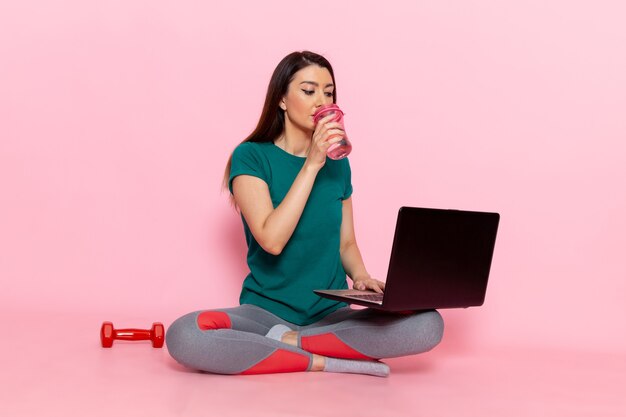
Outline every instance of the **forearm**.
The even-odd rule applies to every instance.
[[[356,241],[353,241],[340,250],[341,260],[346,273],[353,281],[361,279],[370,278],[370,275],[367,271],[364,264],[363,259],[357,244]]]
[[[300,219],[307,201],[309,197],[319,169],[309,166],[305,164],[297,176],[282,202],[275,208],[267,218],[263,227],[263,233],[273,254],[279,254],[283,249],[291,237]]]

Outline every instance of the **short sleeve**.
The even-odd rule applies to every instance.
[[[351,181],[351,170],[348,158],[344,158],[343,161],[345,161],[344,166],[344,172],[345,184],[344,193],[342,199],[342,200],[346,200],[347,199],[352,195],[353,189]]]
[[[249,175],[257,177],[270,184],[269,172],[269,164],[261,151],[257,148],[255,143],[246,142],[239,145],[233,152],[228,185],[230,193],[233,194],[232,182],[235,177],[241,175]]]

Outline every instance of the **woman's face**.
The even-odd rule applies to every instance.
[[[310,65],[295,73],[293,80],[289,83],[287,94],[284,96],[279,105],[285,112],[285,117],[286,123],[290,123],[303,130],[314,130],[313,115],[320,106],[333,103],[333,94],[334,86],[331,74],[328,70],[317,65]]]

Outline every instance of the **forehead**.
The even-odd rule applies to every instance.
[[[332,77],[328,69],[321,67],[317,65],[310,65],[304,68],[303,68],[294,74],[293,83],[299,84],[304,81],[308,81],[316,83],[323,87],[333,83]]]

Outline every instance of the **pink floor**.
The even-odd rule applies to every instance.
[[[446,338],[435,351],[420,356],[388,360],[393,373],[386,379],[365,376],[312,373],[248,376],[221,376],[191,372],[177,365],[168,355],[166,349],[153,349],[148,342],[117,342],[111,350],[99,347],[99,328],[103,318],[52,314],[31,315],[3,312],[0,321],[3,334],[1,350],[2,365],[0,403],[1,416],[242,416],[506,416],[626,416],[626,353],[594,354],[569,350],[494,349],[490,351],[466,352],[453,347]],[[137,323],[151,322],[137,317]]]

